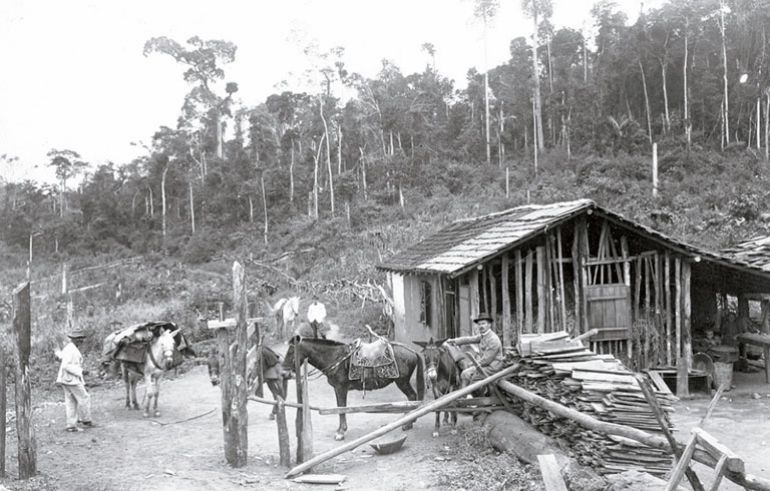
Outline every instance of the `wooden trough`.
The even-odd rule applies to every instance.
[[[378,454],[385,455],[394,453],[401,449],[403,445],[407,438],[407,434],[397,439],[391,441],[371,443],[370,445]]]

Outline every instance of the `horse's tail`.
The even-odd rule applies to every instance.
[[[425,391],[424,368],[424,363],[421,354],[415,353],[417,357],[417,374],[416,379],[418,400],[423,400]]]

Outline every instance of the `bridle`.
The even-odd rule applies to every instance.
[[[158,342],[163,350],[163,360],[173,360],[173,338],[164,333],[161,336]],[[156,359],[153,353],[153,348],[151,345],[148,350],[148,354],[151,361],[156,368],[162,371],[166,370],[166,368],[160,365],[160,364]],[[163,346],[164,342],[164,337],[169,337],[172,343],[170,349],[165,349],[167,346]]]

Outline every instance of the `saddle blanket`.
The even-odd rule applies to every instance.
[[[392,379],[399,378],[399,372],[391,344],[384,340],[378,340],[372,343],[362,343],[359,339],[354,347],[351,356],[348,375],[350,380],[364,380],[374,377],[379,378]]]

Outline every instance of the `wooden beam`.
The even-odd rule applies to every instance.
[[[568,491],[560,472],[560,467],[552,453],[547,455],[538,455],[537,457],[541,473],[546,491]]]
[[[276,408],[276,419],[279,444],[279,464],[283,467],[290,467],[291,463],[290,442],[286,418],[284,400],[279,395]]]
[[[291,469],[285,477],[290,478],[311,469],[315,466],[330,459],[354,449],[389,432],[443,407],[456,400],[488,384],[493,383],[519,369],[518,364],[514,364],[495,374],[483,380],[471,384],[461,389],[449,393],[431,402],[424,405],[386,425],[353,441],[349,442],[315,457],[308,461]]]
[[[701,428],[696,427],[691,430],[693,434],[697,437],[698,444],[705,449],[707,453],[715,459],[720,459],[722,455],[727,456],[726,468],[732,472],[741,473],[745,473],[745,464],[743,460],[731,450],[722,444],[715,438],[707,432]]]
[[[678,256],[674,257],[675,271],[675,309],[676,349],[677,383],[677,396],[681,398],[689,397],[689,375],[685,359],[683,358],[682,345],[682,270],[682,259]]]
[[[693,359],[692,346],[691,311],[691,265],[689,261],[684,261],[682,265],[682,320],[682,340],[683,344],[682,348],[688,373],[692,368]]]
[[[664,277],[663,282],[665,309],[666,341],[666,359],[667,365],[671,366],[673,361],[672,354],[672,344],[673,340],[672,333],[672,306],[670,286],[670,267],[671,257],[670,252],[666,249],[664,257]]]
[[[561,329],[567,331],[567,314],[566,310],[565,287],[563,259],[563,248],[561,227],[557,229],[557,245],[558,253],[557,251],[559,286],[559,290],[561,323]]]

